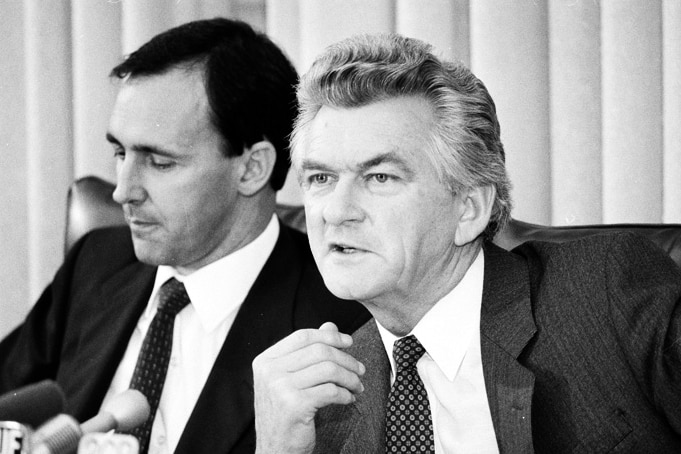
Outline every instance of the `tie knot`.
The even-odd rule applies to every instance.
[[[182,310],[190,301],[184,285],[175,278],[171,278],[163,284],[159,291],[159,302],[158,311],[174,316]]]
[[[397,369],[398,371],[404,368],[415,367],[417,362],[425,352],[425,349],[414,335],[409,335],[395,341],[393,348],[393,354],[396,364]]]

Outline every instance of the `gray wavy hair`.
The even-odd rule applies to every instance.
[[[505,167],[505,157],[495,105],[484,84],[461,63],[442,60],[433,54],[432,46],[421,41],[394,34],[357,35],[331,46],[315,60],[309,71],[301,79],[297,92],[299,111],[292,136],[292,161],[295,165],[299,158],[308,126],[323,105],[339,108],[359,107],[390,98],[405,96],[422,96],[432,105],[435,120],[429,141],[424,148],[424,153],[434,166],[441,182],[454,192],[470,188],[491,185],[496,192],[490,221],[483,235],[490,240],[509,221],[511,208],[510,184]]]

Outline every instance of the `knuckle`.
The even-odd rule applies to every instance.
[[[321,393],[323,394],[324,399],[330,402],[343,403],[348,403],[352,400],[351,393],[347,390],[343,388],[331,383],[326,384],[322,385]]]
[[[330,361],[326,361],[319,363],[319,365],[320,373],[325,376],[331,376],[335,375],[339,373],[339,369],[337,365],[334,363]]]
[[[331,348],[325,344],[318,343],[311,346],[311,350],[310,354],[319,359],[327,358],[330,354],[330,352]]]
[[[293,332],[294,340],[298,343],[306,345],[312,341],[312,330],[308,329],[303,329]]]

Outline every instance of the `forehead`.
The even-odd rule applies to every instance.
[[[404,97],[385,100],[355,108],[337,108],[326,106],[322,107],[310,124],[302,155],[302,161],[321,160],[328,165],[354,166],[380,155],[390,154],[406,160],[427,160],[423,151],[428,141],[428,136],[433,120],[432,110],[427,100],[417,97]]]
[[[201,74],[196,71],[173,70],[165,74],[129,79],[123,82],[116,99],[109,125],[109,132],[119,140],[134,142],[154,141],[175,143],[179,144],[195,137],[197,133],[208,132],[212,127],[209,115],[208,102]]]

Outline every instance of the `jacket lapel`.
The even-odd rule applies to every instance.
[[[324,454],[335,452],[346,454],[384,452],[385,426],[385,410],[390,384],[390,365],[378,332],[374,318],[370,320],[353,334],[353,346],[346,351],[366,366],[366,373],[362,379],[365,389],[353,404],[329,406],[320,410],[316,418],[317,442],[314,453]]]
[[[301,273],[301,261],[299,253],[294,246],[288,231],[282,228],[279,238],[271,255],[247,296],[231,328],[177,446],[176,452],[207,453],[211,454],[233,452],[235,444],[251,446],[244,452],[254,451],[254,440],[241,439],[254,432],[253,385],[251,365],[254,357],[293,330],[292,316],[296,293]]]
[[[531,418],[531,409],[534,384],[534,375],[517,361],[519,356],[536,331],[531,305],[529,276],[527,265],[522,258],[505,251],[490,243],[484,245],[485,267],[481,318],[481,344],[483,369],[489,404],[498,444],[501,452],[528,453],[533,452]]]
[[[72,343],[78,352],[71,357],[79,358],[78,364],[70,364],[59,375],[70,375],[64,382],[69,388],[64,390],[68,397],[68,410],[81,421],[96,415],[126,349],[128,342],[147,303],[152,290],[156,268],[135,261],[100,284],[98,292],[89,294],[81,308],[87,308],[77,315],[83,319],[76,325],[81,327]]]

